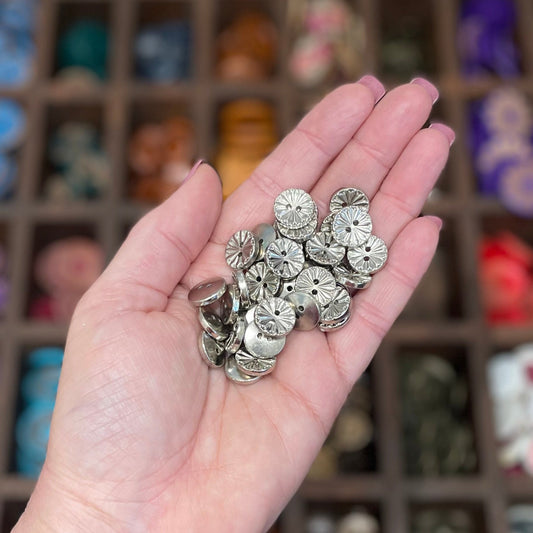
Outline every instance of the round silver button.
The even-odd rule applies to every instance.
[[[198,284],[191,289],[188,294],[188,299],[193,305],[198,307],[210,305],[222,297],[226,291],[226,283],[223,278],[217,277]]]
[[[333,195],[330,201],[330,211],[333,213],[337,213],[342,209],[350,206],[359,208],[368,212],[369,206],[369,199],[363,191],[355,188],[342,188]]]
[[[355,273],[343,265],[337,265],[333,270],[334,277],[338,283],[346,288],[351,296],[356,291],[366,289],[370,284],[372,280],[371,276],[366,274],[359,274]]]
[[[240,371],[252,376],[262,376],[267,375],[273,371],[276,364],[276,358],[268,359],[260,359],[242,350],[235,353],[235,361],[237,366]]]
[[[232,273],[235,282],[239,291],[239,295],[241,306],[245,308],[250,305],[250,297],[249,290],[246,279],[244,273],[240,270],[236,270]]]
[[[256,308],[254,317],[255,323],[260,331],[267,335],[276,337],[287,335],[294,327],[296,319],[295,313],[291,305],[281,298],[273,297],[259,303]]]
[[[370,236],[372,229],[372,222],[368,212],[355,207],[347,207],[342,209],[335,215],[332,226],[332,234],[335,241],[342,245],[349,247],[355,247],[366,242]]]
[[[332,300],[323,306],[321,306],[320,313],[320,320],[322,323],[327,322],[333,322],[344,316],[350,309],[351,298],[346,288],[339,286],[337,286]]]
[[[286,340],[286,336],[277,337],[273,337],[266,335],[256,326],[255,322],[249,322],[247,325],[244,338],[244,344],[248,352],[259,358],[269,359],[277,356],[284,348]]]
[[[281,235],[294,241],[300,243],[302,243],[309,239],[314,233],[316,229],[318,224],[318,218],[313,218],[311,222],[301,228],[295,229],[291,229],[282,225],[278,223],[276,227],[278,231]]]
[[[256,236],[258,244],[258,252],[256,260],[263,260],[266,249],[272,242],[277,239],[276,229],[270,224],[263,223],[258,225],[254,228],[253,232]]]
[[[244,385],[254,383],[261,379],[261,376],[253,376],[243,373],[237,366],[234,354],[227,356],[224,367],[226,377],[232,381],[236,383]]]
[[[304,292],[310,295],[316,300],[319,305],[323,305],[329,302],[333,297],[336,286],[335,279],[331,273],[326,268],[320,267],[312,267],[303,271],[298,277],[295,284],[296,291]]]
[[[332,236],[330,233],[318,232],[306,243],[306,249],[308,257],[312,260],[322,265],[333,266],[339,264],[345,256],[345,247],[334,241]]]
[[[305,259],[302,248],[298,244],[291,240],[286,238],[280,238],[270,244],[266,251],[265,257],[265,261],[268,267],[274,271],[280,278],[289,279],[296,277],[302,270]]]
[[[288,228],[293,229],[301,228],[310,223],[315,213],[316,205],[310,195],[306,192],[300,189],[288,189],[279,194],[274,203],[274,213],[277,221],[282,225]]]
[[[216,368],[223,366],[225,358],[224,345],[216,342],[207,332],[203,331],[199,337],[199,350],[202,357],[206,364],[211,367]]]
[[[319,329],[324,332],[332,332],[342,328],[347,324],[349,320],[351,315],[349,310],[344,316],[334,321],[328,322],[319,322]]]
[[[320,227],[320,231],[323,232],[328,233],[332,233],[332,226],[334,218],[336,213],[329,213],[324,219]]]
[[[203,329],[214,339],[218,342],[226,340],[228,336],[228,332],[225,327],[223,323],[221,318],[213,313],[201,307],[198,310],[198,315],[200,323]]]
[[[347,253],[347,257],[351,267],[358,273],[365,274],[371,274],[380,270],[384,265],[387,259],[388,255],[387,247],[383,240],[378,237],[371,235],[366,243],[354,248],[350,248]]]
[[[223,298],[223,320],[224,324],[233,324],[238,317],[241,307],[239,291],[238,287],[234,283],[228,284],[228,286],[225,294]]]
[[[278,290],[280,285],[280,280],[279,276],[266,266],[264,262],[258,262],[249,268],[245,275],[247,283],[249,289],[250,299],[255,302],[274,296]]]
[[[240,348],[242,344],[244,338],[246,327],[246,323],[244,318],[239,317],[235,323],[231,332],[225,344],[225,349],[227,353],[232,354],[236,353]]]
[[[244,269],[251,265],[256,257],[258,252],[258,245],[256,237],[253,233],[247,230],[242,230],[235,233],[229,240],[226,246],[225,256],[227,264],[234,269]]]
[[[296,321],[294,329],[302,331],[310,331],[316,327],[320,318],[320,311],[316,300],[306,293],[302,292],[294,292],[286,297],[286,301],[293,306],[296,316]]]

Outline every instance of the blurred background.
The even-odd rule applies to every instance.
[[[448,166],[423,211],[445,219],[439,250],[425,279],[349,398],[307,478],[272,530],[281,533],[532,533],[533,527],[533,1],[523,0],[0,0],[0,533],[9,532],[23,510],[43,463],[68,322],[78,299],[99,274],[138,218],[177,189],[195,160],[202,156],[217,165],[226,195],[232,192],[313,104],[331,88],[370,72],[379,76],[389,88],[423,74],[436,83],[442,93],[431,118],[451,125],[458,134]]]

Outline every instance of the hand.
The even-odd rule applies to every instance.
[[[358,83],[343,86],[326,96],[222,206],[219,177],[206,163],[166,202],[148,214],[136,225],[105,272],[79,303],[70,327],[46,462],[28,508],[14,531],[163,532],[261,532],[271,525],[305,477],[349,391],[368,363],[430,263],[437,244],[441,221],[434,217],[416,218],[446,161],[454,133],[443,124],[419,131],[430,113],[437,89],[422,80],[394,89],[376,103],[385,91],[375,78],[366,77]],[[198,354],[197,341],[200,329],[195,310],[187,301],[188,289],[205,278],[230,274],[224,260],[225,241],[238,229],[252,229],[257,223],[272,220],[273,199],[283,190],[294,186],[310,191],[324,217],[331,193],[344,186],[360,187],[370,198],[374,232],[389,245],[389,262],[375,277],[370,287],[355,296],[350,324],[336,333],[292,332],[273,374],[246,388],[227,381],[223,371],[209,369]]]

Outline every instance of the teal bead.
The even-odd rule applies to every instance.
[[[71,25],[63,34],[59,40],[57,52],[57,60],[59,69],[75,66],[84,67],[93,72],[102,79],[107,78],[107,58],[109,46],[109,34],[106,26],[101,22],[94,20],[87,19],[81,20]]]

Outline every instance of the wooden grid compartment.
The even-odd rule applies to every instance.
[[[37,32],[37,71],[34,80],[21,89],[0,90],[0,96],[13,97],[27,109],[28,133],[20,152],[20,174],[13,200],[0,204],[0,241],[8,247],[12,295],[0,326],[0,532],[9,531],[31,493],[34,483],[10,472],[19,372],[25,347],[42,344],[63,345],[67,326],[36,323],[27,319],[27,304],[33,291],[32,264],[35,252],[63,226],[90,233],[101,244],[110,259],[131,226],[148,209],[127,197],[130,172],[126,160],[129,135],[134,127],[145,120],[156,120],[172,111],[185,111],[195,124],[199,157],[213,158],[217,147],[217,113],[222,103],[243,96],[258,96],[274,104],[280,134],[287,133],[318,93],[298,89],[290,80],[286,61],[290,38],[285,18],[286,0],[78,0],[41,0]],[[445,218],[442,245],[445,256],[446,287],[452,294],[446,316],[427,319],[405,316],[396,324],[379,351],[371,368],[376,430],[376,472],[339,476],[327,481],[305,481],[279,520],[284,533],[302,533],[307,513],[327,507],[340,512],[358,505],[369,508],[379,519],[383,533],[408,533],[413,512],[428,505],[469,507],[477,518],[480,532],[506,533],[505,510],[512,503],[533,501],[533,480],[526,477],[505,479],[498,466],[486,377],[486,362],[500,349],[533,339],[531,328],[489,328],[484,324],[478,284],[477,245],[483,232],[510,227],[532,243],[533,235],[524,222],[509,215],[493,200],[479,197],[468,148],[468,106],[473,99],[481,98],[502,82],[492,77],[462,79],[455,43],[457,14],[460,0],[435,0],[401,3],[403,9],[423,18],[428,49],[433,56],[431,73],[442,94],[433,116],[451,125],[458,135],[440,190],[427,203],[424,211]],[[471,411],[479,462],[478,471],[470,476],[447,478],[411,478],[404,473],[397,361],[404,347],[459,346],[469,375]],[[46,159],[46,145],[51,129],[65,117],[87,118],[101,129],[104,146],[110,159],[113,181],[106,196],[91,202],[64,205],[48,204],[39,194],[49,169]],[[279,61],[271,78],[261,83],[238,84],[218,81],[215,76],[216,35],[240,8],[252,4],[271,14],[280,31]],[[193,66],[190,79],[171,84],[154,84],[136,78],[132,45],[138,28],[171,15],[189,19],[192,27]],[[57,37],[66,25],[88,14],[108,24],[111,38],[107,78],[100,86],[73,93],[55,80]],[[351,0],[367,27],[367,47],[364,54],[364,72],[381,72],[381,40],[390,28],[394,0]],[[528,0],[515,0],[519,13],[516,38],[521,50],[523,75],[511,82],[533,98],[533,4]],[[384,80],[389,87],[402,81],[392,77]]]

